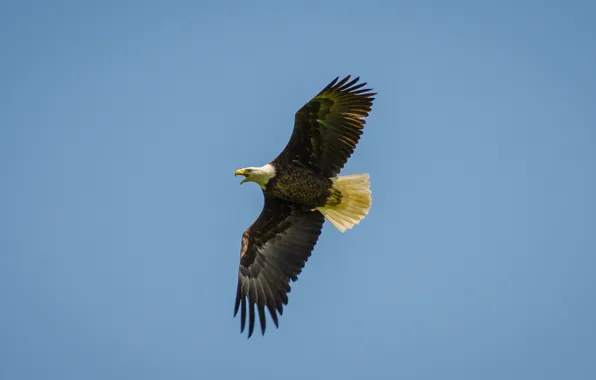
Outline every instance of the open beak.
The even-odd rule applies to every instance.
[[[240,169],[235,171],[235,176],[242,175],[248,178],[248,176],[243,169]],[[245,178],[239,183],[241,184],[245,183],[247,180],[247,178]]]

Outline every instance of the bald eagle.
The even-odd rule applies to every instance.
[[[325,219],[342,232],[356,225],[368,214],[371,204],[371,194],[368,174],[339,176],[340,172],[353,152],[363,132],[366,117],[371,110],[375,93],[363,88],[367,83],[358,84],[359,78],[351,80],[349,75],[343,79],[336,78],[297,112],[292,135],[284,150],[271,162],[261,167],[248,167],[236,170],[235,174],[246,177],[240,183],[255,182],[261,187],[264,197],[264,206],[259,218],[242,234],[237,290],[233,317],[241,310],[241,333],[245,330],[248,308],[248,338],[253,334],[256,316],[255,307],[260,321],[261,331],[264,336],[266,325],[265,309],[267,309],[274,323],[278,327],[278,316],[283,314],[283,305],[287,305],[291,281],[296,281],[317,242]]]

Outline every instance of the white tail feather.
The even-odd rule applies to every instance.
[[[332,178],[333,183],[333,187],[340,191],[342,196],[340,205],[332,205],[316,208],[323,214],[327,220],[335,226],[339,231],[344,232],[348,229],[352,228],[366,217],[370,209],[372,201],[369,178],[369,174],[355,174]]]

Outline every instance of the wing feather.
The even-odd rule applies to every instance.
[[[365,88],[366,82],[357,84],[359,78],[352,79],[348,76],[339,81],[339,76],[331,82],[318,94],[307,103],[296,113],[294,128],[289,142],[274,162],[278,162],[299,164],[317,171],[329,177],[337,176],[354,151],[363,132],[365,120],[372,108],[375,93],[371,89]]]
[[[253,335],[257,314],[263,335],[266,328],[265,308],[267,309],[276,327],[279,325],[278,316],[283,314],[283,306],[288,304],[288,294],[291,290],[290,282],[297,280],[320,235],[324,219],[321,213],[303,209],[304,207],[266,196],[263,211],[251,227],[243,233],[237,291],[234,310],[234,316],[241,310],[241,333],[245,329],[247,316],[248,318],[248,336]],[[248,316],[246,311],[248,305]]]

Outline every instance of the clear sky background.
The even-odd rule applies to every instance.
[[[5,1],[0,7],[0,308],[0,379],[36,379],[431,379],[596,379],[596,43],[595,5],[588,1],[221,1],[72,1]],[[378,94],[362,140],[343,173],[371,173],[374,202],[367,220],[343,235],[328,224],[299,281],[295,283],[279,327],[247,340],[233,314],[241,233],[254,221],[263,206],[256,184],[241,185],[233,173],[236,168],[266,164],[278,154],[290,136],[295,111],[333,79],[348,74],[361,76]]]

